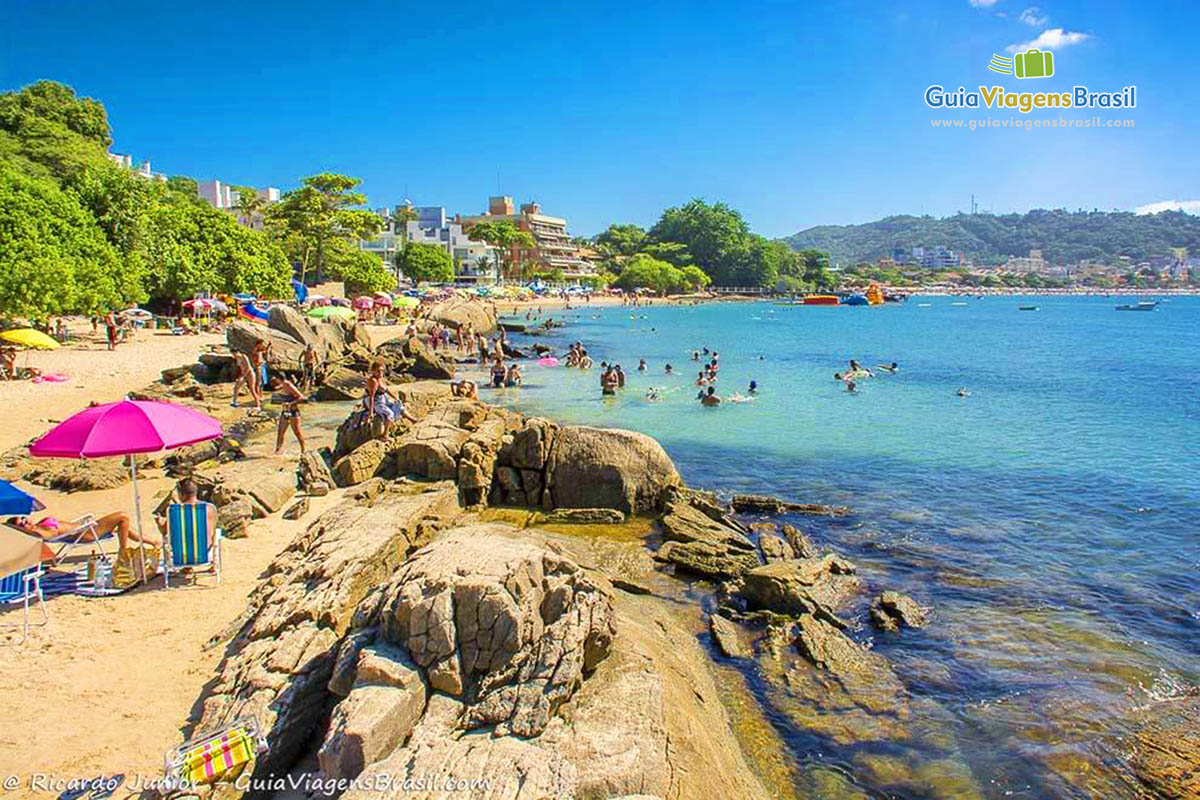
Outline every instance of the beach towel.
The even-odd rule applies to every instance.
[[[33,379],[32,383],[42,383],[46,382],[51,383],[60,383],[69,381],[69,375],[63,374],[44,374]]]

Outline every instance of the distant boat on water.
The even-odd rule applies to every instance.
[[[840,304],[840,298],[836,295],[822,295],[810,295],[803,298],[802,304],[808,306],[835,306]]]
[[[1131,311],[1155,311],[1159,303],[1155,301],[1142,301],[1134,304],[1122,304],[1116,306],[1116,310]]]
[[[1024,306],[1019,306],[1018,311],[1038,311],[1039,307],[1035,305],[1026,305]]]
[[[843,305],[854,306],[866,306],[871,304],[867,297],[862,294],[852,294],[843,301],[842,302]]]

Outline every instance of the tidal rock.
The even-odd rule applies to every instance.
[[[795,557],[790,545],[781,538],[773,533],[762,533],[759,537],[759,546],[765,562],[769,564],[776,562],[790,560]]]
[[[661,523],[664,539],[683,543],[702,542],[735,551],[754,552],[754,544],[741,533],[722,521],[717,521],[690,502],[672,501],[666,507]]]
[[[735,511],[743,513],[761,513],[776,514],[785,512],[816,516],[845,516],[850,514],[851,510],[847,507],[816,504],[801,504],[783,500],[774,496],[745,494],[738,494],[731,497],[731,504]]]
[[[367,627],[378,624],[381,638],[405,648],[435,690],[463,699],[466,705],[462,724],[468,728],[498,725],[518,736],[536,736],[546,728],[556,709],[579,689],[584,679],[608,654],[615,634],[611,595],[573,562],[524,540],[488,535],[504,528],[478,525],[455,529],[413,555],[396,576],[359,614]]]
[[[397,440],[395,448],[395,473],[401,475],[410,474],[435,479],[455,479],[458,473],[458,459],[466,442],[472,437],[470,432],[454,425],[444,419],[430,416],[420,421]]]
[[[431,411],[450,400],[451,396],[449,384],[441,381],[415,381],[394,387],[398,397],[405,405],[406,411],[412,416],[418,419],[423,418]]]
[[[805,559],[782,561],[758,567],[745,573],[740,594],[754,607],[791,615],[814,614],[839,627],[846,626],[836,615],[837,610],[858,588],[858,580],[852,574],[853,566],[831,554],[821,559]]]
[[[554,508],[614,508],[629,514],[658,512],[662,507],[667,489],[679,483],[680,479],[672,461],[657,441],[644,434],[621,430],[574,426],[560,428],[554,440],[547,463],[546,482]]]
[[[746,658],[752,655],[750,651],[740,640],[738,626],[734,623],[717,614],[711,614],[709,622],[710,631],[714,641],[723,654],[732,658]]]
[[[380,439],[373,439],[364,443],[353,451],[340,458],[333,467],[332,474],[337,485],[343,487],[355,485],[375,476],[384,470],[390,468],[390,464],[384,464],[389,454],[390,442]]]
[[[336,366],[326,373],[320,386],[316,388],[315,396],[318,401],[326,402],[347,401],[358,400],[364,397],[367,377],[363,373],[341,366]]]
[[[1179,800],[1200,797],[1200,696],[1194,695],[1158,701],[1137,712],[1133,721],[1136,731],[1127,745],[1133,754],[1129,761],[1138,780],[1157,797]]]
[[[499,460],[501,464],[519,469],[544,470],[547,464],[552,444],[559,428],[551,421],[539,418],[527,418],[523,427],[514,433],[511,442],[504,445],[499,454]]]
[[[898,631],[901,627],[920,628],[926,623],[928,611],[917,603],[912,598],[894,591],[885,591],[873,600],[870,611],[871,620],[877,628],[887,631]]]
[[[296,472],[278,461],[253,460],[233,462],[220,466],[213,475],[214,484],[211,495],[212,502],[219,507],[242,498],[247,499],[255,506],[255,517],[260,518],[280,510],[296,492]]]
[[[282,515],[284,519],[291,520],[297,520],[304,516],[309,511],[309,499],[306,497],[302,497],[290,506]]]
[[[448,380],[453,378],[455,373],[454,365],[446,361],[419,338],[415,336],[405,339],[389,342],[379,349],[381,353],[398,347],[403,356],[409,363],[405,371],[417,378],[441,380]]]
[[[794,527],[788,524],[783,524],[782,529],[784,537],[790,546],[795,558],[807,559],[817,557],[818,551],[806,534]]]
[[[757,554],[752,551],[737,551],[724,547],[703,542],[689,542],[667,541],[655,554],[655,559],[672,563],[678,571],[713,580],[725,580],[741,576],[759,564]]]
[[[549,514],[545,520],[550,523],[569,524],[619,524],[625,522],[626,518],[625,514],[615,509],[605,508],[582,508],[578,509],[560,509]]]
[[[835,676],[845,689],[864,710],[877,713],[892,712],[896,709],[894,697],[902,693],[902,687],[885,658],[855,642],[835,626],[823,619],[807,614],[797,618],[796,623],[798,634],[795,643],[797,650],[813,665]]]
[[[456,299],[435,304],[430,310],[429,317],[440,324],[455,329],[470,325],[476,334],[490,334],[499,328],[498,319],[493,305],[479,302]]]
[[[242,498],[221,506],[218,510],[217,526],[221,528],[226,538],[245,538],[247,525],[255,515],[255,505],[248,499]]]

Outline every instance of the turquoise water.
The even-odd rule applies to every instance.
[[[794,521],[858,563],[870,592],[895,587],[934,608],[933,624],[921,631],[883,637],[860,625],[854,636],[889,657],[914,700],[918,724],[936,729],[943,753],[927,752],[930,763],[952,751],[983,797],[1133,796],[1135,791],[1112,743],[1129,708],[1200,682],[1200,502],[1197,469],[1200,464],[1200,298],[1172,298],[1153,313],[1116,312],[1117,298],[926,298],[875,308],[807,308],[754,303],[575,310],[552,345],[581,339],[596,362],[617,361],[629,375],[627,388],[615,399],[600,397],[599,372],[530,366],[525,387],[484,397],[568,422],[637,429],[659,438],[692,486],[770,493],[807,502],[846,503],[857,513],[846,522]],[[778,720],[799,767],[819,763],[839,770],[873,796],[945,796],[911,782],[888,786],[863,774],[854,748],[816,737]],[[694,348],[720,352],[719,394],[744,393],[751,378],[762,388],[755,401],[704,409],[696,401]],[[863,380],[851,395],[832,377],[853,358],[868,366],[898,361],[900,373]],[[647,387],[660,387],[662,402],[648,402]],[[1032,303],[1041,310],[1019,313],[1018,306]],[[668,361],[679,375],[664,375]]]

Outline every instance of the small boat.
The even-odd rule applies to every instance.
[[[951,305],[954,306],[966,306],[969,304],[965,302],[952,302]]]
[[[1035,305],[1026,305],[1024,306],[1019,306],[1018,311],[1038,311],[1039,307]]]
[[[1151,311],[1156,310],[1159,302],[1151,301],[1143,301],[1135,304],[1124,304],[1116,306],[1116,310],[1133,311]]]
[[[835,306],[840,304],[840,298],[836,295],[808,295],[803,300],[803,305],[824,306]]]
[[[843,301],[842,302],[843,305],[852,306],[866,306],[871,304],[868,298],[862,294],[852,294]]]

